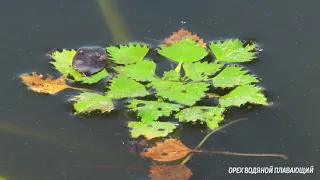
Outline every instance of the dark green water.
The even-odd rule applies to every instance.
[[[185,28],[200,35],[208,41],[238,37],[242,39],[256,40],[264,50],[254,62],[244,65],[263,80],[262,85],[274,105],[267,108],[235,109],[225,117],[229,120],[246,117],[250,120],[233,125],[215,134],[204,144],[202,148],[254,153],[281,153],[290,156],[288,160],[264,157],[242,157],[215,155],[196,155],[186,164],[194,173],[191,179],[282,179],[294,180],[307,179],[319,179],[320,155],[319,131],[320,123],[318,115],[320,98],[318,91],[320,87],[320,72],[319,49],[320,45],[319,2],[314,0],[306,1],[264,1],[244,0],[194,1],[188,0],[164,1],[120,0],[116,2],[118,16],[122,17],[128,33],[125,38],[121,36],[116,38],[108,26],[97,2],[81,0],[73,1],[32,1],[2,0],[0,8],[0,50],[1,54],[0,123],[0,175],[12,180],[97,180],[108,179],[113,180],[148,179],[148,171],[152,161],[142,158],[137,154],[129,154],[122,144],[130,140],[128,130],[124,125],[128,120],[121,109],[108,115],[79,117],[71,114],[72,106],[66,102],[76,92],[67,90],[53,96],[39,94],[29,91],[17,77],[21,74],[36,71],[40,73],[47,73],[55,76],[59,75],[49,63],[46,53],[53,48],[76,48],[88,45],[98,45],[103,46],[116,43],[139,42],[149,43],[154,48],[160,43],[149,39],[162,39],[180,28]],[[315,173],[306,175],[292,174],[247,175],[241,174],[228,174],[229,166],[315,166]],[[184,124],[177,135],[188,147],[194,147],[206,134],[207,130]]]

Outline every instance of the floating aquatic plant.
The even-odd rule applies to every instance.
[[[157,63],[151,59],[146,57],[150,49],[147,45],[129,43],[128,45],[110,46],[105,48],[97,47],[84,47],[77,50],[66,50],[50,52],[53,66],[61,73],[61,77],[54,79],[50,76],[46,79],[41,75],[35,73],[31,75],[25,74],[21,76],[23,82],[36,92],[54,94],[68,88],[83,91],[69,100],[74,103],[75,114],[97,111],[103,113],[111,112],[114,108],[114,101],[124,98],[127,102],[126,108],[137,113],[137,118],[128,123],[132,137],[136,138],[143,135],[146,139],[168,136],[179,124],[172,122],[175,118],[177,122],[204,122],[208,128],[213,130],[219,127],[219,123],[224,120],[224,114],[230,106],[240,106],[247,103],[263,105],[269,105],[263,91],[257,84],[260,80],[239,64],[231,64],[235,63],[252,61],[256,56],[256,44],[245,44],[238,39],[233,39],[215,42],[209,42],[209,46],[199,37],[186,30],[180,30],[164,40],[163,44],[156,50],[160,55],[176,63],[175,69],[163,72],[160,76],[156,74]],[[88,89],[74,87],[66,83],[74,82],[92,84],[105,80],[106,90],[99,92]],[[200,102],[204,99],[219,103],[211,106],[202,106]],[[110,67],[106,65],[110,61],[114,64]],[[170,122],[162,121],[169,118]],[[158,119],[162,118],[161,123]]]

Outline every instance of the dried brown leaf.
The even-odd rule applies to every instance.
[[[193,34],[187,30],[183,29],[181,29],[176,32],[172,32],[174,33],[169,37],[164,39],[163,45],[165,46],[169,46],[175,43],[180,41],[181,40],[186,38],[190,38],[195,41],[201,46],[201,47],[206,48],[206,43],[204,43],[203,39],[198,36],[195,34]]]
[[[156,165],[152,166],[150,170],[151,175],[150,173],[149,177],[153,180],[185,180],[189,179],[192,175],[192,173],[190,169],[183,164],[183,165],[162,166]]]
[[[38,75],[37,73],[33,72],[32,75],[24,74],[20,76],[20,77],[26,85],[27,85],[33,90],[37,92],[42,93],[55,94],[67,88],[73,88],[66,84],[65,79],[62,77],[61,77],[57,79],[53,79],[52,76],[48,76],[47,79],[42,79],[44,75],[40,74]]]
[[[191,152],[193,151],[187,147],[180,141],[176,139],[170,138],[171,139],[167,139],[163,142],[157,142],[155,147],[149,148],[148,148],[146,152],[142,152],[140,156],[152,158],[154,160],[164,162],[173,161],[178,160],[184,157]]]

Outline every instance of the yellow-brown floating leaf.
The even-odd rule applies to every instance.
[[[73,88],[66,84],[65,79],[62,77],[61,77],[57,79],[53,79],[52,76],[48,76],[47,79],[42,79],[44,75],[40,74],[39,75],[35,72],[31,74],[33,75],[24,74],[20,76],[24,83],[30,87],[33,90],[37,92],[42,93],[55,94],[67,88]]]
[[[142,152],[140,156],[152,158],[154,160],[164,162],[173,161],[178,160],[184,157],[191,152],[193,151],[187,147],[180,141],[176,139],[170,138],[171,139],[167,139],[163,142],[157,142],[155,147],[149,148],[148,148],[146,152]]]
[[[151,175],[150,173],[149,177],[153,180],[185,180],[189,179],[192,175],[192,173],[190,169],[183,164],[183,165],[162,166],[156,165],[152,166],[150,170]]]
[[[165,39],[163,43],[164,46],[169,46],[177,42],[178,42],[183,39],[190,38],[195,41],[201,46],[201,47],[206,48],[206,43],[204,43],[203,39],[198,36],[195,34],[193,34],[187,30],[183,29],[181,29],[178,31],[173,33],[170,37],[166,38]]]

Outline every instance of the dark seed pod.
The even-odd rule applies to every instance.
[[[107,54],[105,49],[100,47],[84,47],[78,49],[74,57],[73,58],[72,67],[78,71],[83,73],[87,76],[89,76],[100,71],[101,70],[106,66],[107,62]]]

